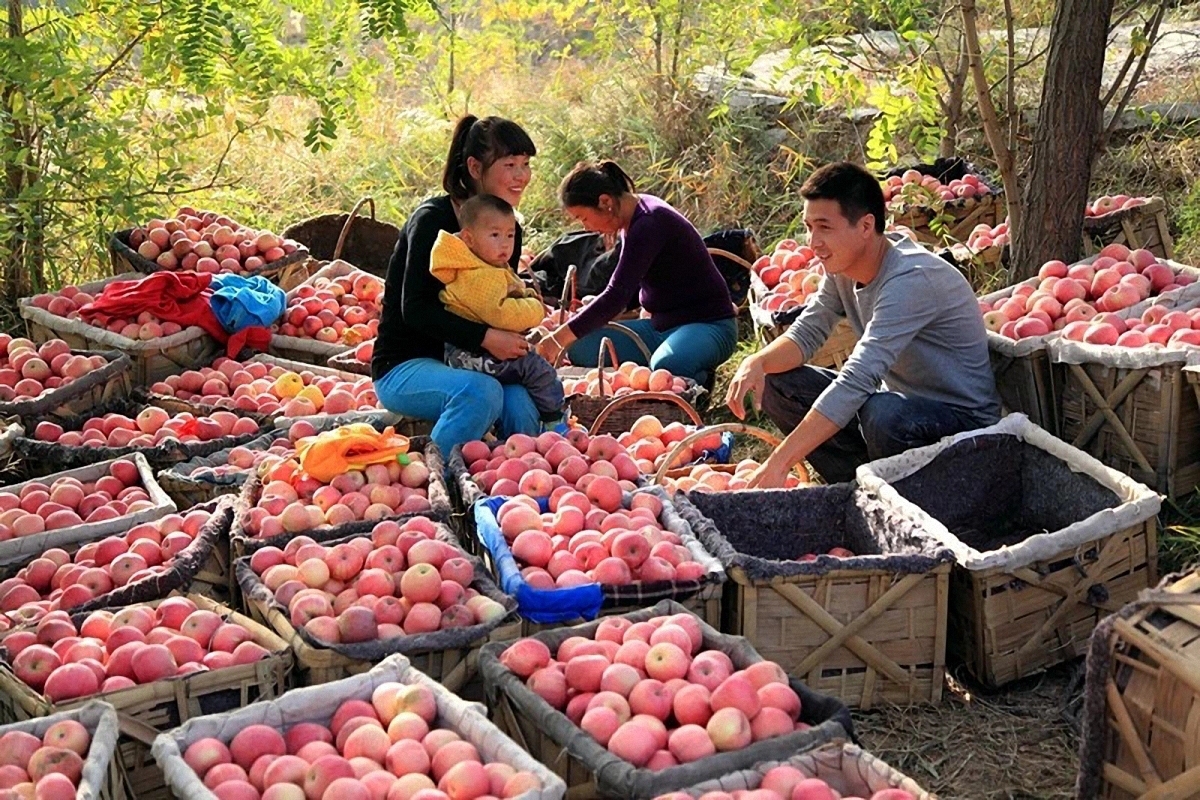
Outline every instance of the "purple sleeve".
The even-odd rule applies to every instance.
[[[656,235],[652,217],[646,216],[631,225],[624,239],[617,265],[605,289],[589,304],[568,321],[567,325],[576,338],[581,338],[602,327],[623,311],[639,290],[642,280],[658,255],[665,237]]]

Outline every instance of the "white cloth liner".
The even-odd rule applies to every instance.
[[[13,538],[0,543],[0,567],[26,563],[51,548],[64,547],[113,533],[122,532],[142,523],[154,521],[178,510],[176,505],[159,485],[149,464],[142,454],[134,453],[129,455],[8,486],[0,487],[0,492],[16,494],[29,483],[42,483],[48,486],[61,477],[75,477],[84,482],[93,481],[109,473],[109,466],[118,461],[133,461],[137,468],[139,476],[152,504],[151,508],[109,520],[82,524],[33,535]]]
[[[1200,348],[1189,345],[1176,345],[1169,347],[1154,345],[1134,348],[1112,345],[1098,345],[1059,338],[1048,346],[1051,360],[1056,363],[1077,364],[1096,363],[1118,368],[1136,369],[1184,363],[1200,352]],[[1181,290],[1150,298],[1119,313],[1124,319],[1139,318],[1150,307],[1160,305],[1172,310],[1187,311],[1200,306],[1200,281],[1185,287]]]
[[[902,508],[907,508],[924,517],[927,531],[955,553],[957,563],[968,570],[979,571],[1000,568],[1011,570],[1045,559],[1064,550],[1081,546],[1142,522],[1156,515],[1160,509],[1162,499],[1154,491],[1057,438],[1034,424],[1024,414],[1010,414],[995,425],[946,437],[937,443],[863,465],[858,468],[856,478],[861,487]],[[890,484],[913,474],[928,464],[945,449],[966,439],[995,434],[1013,436],[1060,459],[1073,471],[1087,475],[1117,495],[1119,503],[1116,507],[1102,510],[1061,530],[1033,535],[1019,543],[984,553],[965,544],[942,524],[905,498]]]
[[[208,736],[229,743],[237,732],[252,724],[265,724],[282,732],[301,722],[314,721],[326,725],[339,706],[348,699],[370,700],[374,689],[383,683],[422,684],[434,692],[439,715],[434,725],[452,730],[474,745],[485,762],[499,761],[537,776],[544,788],[519,795],[522,800],[560,800],[567,794],[563,780],[538,762],[488,720],[483,705],[466,702],[412,666],[403,655],[391,655],[365,673],[317,686],[295,689],[272,701],[258,702],[234,711],[195,718],[155,739],[151,751],[175,796],[181,800],[215,800],[215,796],[184,761],[182,754],[191,743]]]

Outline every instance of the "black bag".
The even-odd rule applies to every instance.
[[[564,234],[531,262],[531,269],[539,281],[541,291],[548,300],[562,296],[567,270],[573,264],[576,268],[576,280],[579,298],[601,293],[615,270],[621,247],[620,239],[612,250],[604,250],[603,235],[584,231],[577,231]],[[752,231],[747,228],[716,231],[703,239],[707,247],[731,253],[752,263],[760,254]],[[729,288],[734,303],[739,306],[745,301],[750,283],[750,273],[746,267],[724,256],[715,254],[714,262]],[[626,310],[638,308],[636,297]]]

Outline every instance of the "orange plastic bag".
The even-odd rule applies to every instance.
[[[395,433],[391,425],[380,433],[367,423],[353,423],[314,436],[301,439],[297,444],[297,456],[302,470],[315,479],[328,483],[336,476],[354,470],[361,470],[372,464],[385,464],[397,459],[406,464],[409,445],[409,438]]]

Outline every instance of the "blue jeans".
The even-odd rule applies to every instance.
[[[981,427],[979,423],[950,405],[931,399],[882,391],[869,397],[857,414],[857,424],[853,421],[810,454],[807,459],[828,483],[853,481],[859,465],[933,443],[946,436]],[[838,375],[832,370],[806,365],[789,372],[767,376],[762,399],[762,409],[786,433],[790,433],[799,423],[818,397]]]
[[[376,393],[382,405],[390,411],[409,417],[435,422],[431,437],[446,456],[455,445],[481,438],[499,420],[501,437],[517,433],[537,435],[541,429],[538,412],[525,388],[519,385],[502,386],[495,378],[482,373],[452,368],[430,358],[420,358],[401,363],[375,382]]]
[[[618,331],[602,328],[580,339],[567,349],[572,365],[587,367],[596,367],[601,340],[606,337],[612,339],[620,361],[629,361],[655,369],[665,369],[677,376],[688,377],[704,386],[717,367],[729,359],[737,346],[737,324],[734,318],[713,322],[691,323],[658,332],[647,318],[619,323],[638,335],[650,350],[652,355],[648,362],[641,351],[629,337]]]

